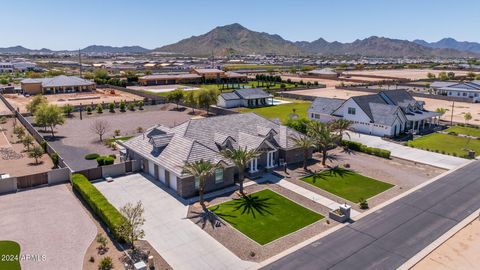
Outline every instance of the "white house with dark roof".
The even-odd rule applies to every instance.
[[[269,105],[269,99],[273,99],[273,95],[266,92],[260,88],[251,88],[247,89],[239,89],[232,92],[228,92],[222,93],[218,96],[217,106],[225,108],[246,107],[260,107]]]
[[[251,160],[246,171],[247,175],[253,177],[284,163],[289,164],[303,162],[303,149],[297,147],[291,139],[292,136],[303,136],[297,132],[289,128],[266,119],[253,113],[247,113],[198,119],[193,119],[172,128],[161,126],[156,126],[148,130],[143,134],[124,142],[118,142],[127,150],[124,154],[127,159],[139,160],[143,171],[175,191],[184,198],[196,195],[198,191],[198,179],[182,172],[182,167],[186,161],[193,162],[203,159],[208,160],[221,165],[214,175],[206,180],[206,191],[210,191],[233,185],[239,170],[228,160],[221,155],[221,151],[227,148],[239,148],[256,149],[259,153],[258,157]]]
[[[404,90],[392,90],[388,91],[383,91],[377,94],[352,97],[347,100],[334,99],[328,98],[316,98],[308,110],[309,119],[322,122],[328,122],[334,119],[345,119],[352,122],[351,129],[357,132],[379,136],[393,137],[405,132],[417,133],[425,128],[437,123],[440,116],[439,113],[428,111],[424,109],[424,102],[415,100],[409,93]]]

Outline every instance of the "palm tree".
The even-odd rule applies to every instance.
[[[243,186],[244,178],[244,172],[246,168],[248,162],[253,159],[258,155],[257,151],[253,149],[248,151],[246,147],[245,148],[229,149],[227,149],[221,152],[222,156],[230,160],[235,164],[239,171],[239,184],[240,186],[239,191],[241,195],[244,195]]]
[[[346,134],[350,139],[350,134],[345,132],[347,130],[351,127],[352,123],[351,121],[343,119],[338,119],[330,123],[334,131],[336,131],[339,136],[340,134],[340,138],[343,138],[343,135]]]
[[[203,159],[193,162],[185,162],[182,168],[182,173],[189,174],[195,178],[199,178],[199,202],[203,209],[206,210],[206,206],[205,206],[203,197],[205,189],[206,178],[214,174],[216,170],[221,167],[217,164],[215,164],[208,160]]]
[[[303,135],[298,135],[294,136],[289,137],[294,143],[296,147],[302,148],[304,152],[304,156],[303,169],[307,170],[308,153],[310,149],[315,147],[315,142],[311,137]]]
[[[307,135],[313,138],[315,144],[322,153],[322,165],[325,166],[326,164],[327,154],[328,150],[337,146],[341,141],[342,135],[338,134],[339,133],[334,132],[334,127],[333,123],[323,123],[315,121],[312,121],[309,125],[307,129]]]

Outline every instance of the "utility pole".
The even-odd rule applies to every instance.
[[[82,68],[81,55],[81,51],[79,48],[78,52],[79,60],[80,69],[79,70],[80,74],[80,78],[82,78]]]
[[[451,123],[450,123],[453,127],[453,115],[454,111],[455,101],[452,102],[451,118]]]

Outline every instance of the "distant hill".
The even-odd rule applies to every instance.
[[[453,49],[461,51],[465,51],[469,52],[480,53],[480,43],[474,42],[469,42],[465,41],[461,42],[456,40],[452,38],[444,38],[436,42],[430,42],[430,43],[423,40],[419,40],[419,39],[412,41],[423,46],[429,47],[432,48],[440,48]]]
[[[109,53],[113,54],[130,53],[146,53],[151,51],[147,49],[139,46],[128,46],[118,47],[99,45],[92,45],[80,50],[85,53]]]
[[[154,51],[186,54],[193,55],[209,55],[212,53],[225,55],[230,53],[245,54],[264,54],[293,55],[310,55],[314,54],[325,55],[354,55],[386,57],[463,57],[478,56],[475,53],[457,50],[453,48],[434,48],[406,40],[400,40],[374,36],[361,40],[357,40],[351,43],[329,42],[321,38],[311,42],[304,41],[296,42],[292,42],[284,39],[278,35],[252,31],[237,23],[234,24],[217,27],[205,34],[184,39],[176,43],[168,45],[155,49]]]
[[[205,34],[184,39],[176,43],[158,48],[153,51],[160,52],[168,52],[195,55],[211,55],[212,53],[225,55],[230,53],[239,54],[268,54],[291,55],[300,54],[304,52],[292,42],[285,40],[278,35],[273,35],[266,33],[252,31],[237,23],[234,24],[217,27]]]
[[[51,52],[51,50],[43,48],[40,50],[33,50],[26,48],[22,46],[14,46],[10,47],[0,48],[0,53],[4,53],[21,54],[26,54],[34,52]]]

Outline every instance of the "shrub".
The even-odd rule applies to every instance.
[[[116,155],[115,154],[111,154],[108,156],[114,159],[116,159]]]
[[[139,101],[138,100],[137,105],[139,108],[139,110],[143,110],[144,102],[143,101]]]
[[[92,108],[91,106],[87,106],[86,108],[87,114],[91,114],[93,109]]]
[[[123,239],[120,238],[117,233],[119,227],[126,221],[123,215],[112,205],[108,201],[98,189],[93,186],[88,179],[84,176],[80,174],[72,174],[72,185],[74,190],[79,193],[85,202],[89,205],[92,210],[108,227],[114,236],[118,241],[123,242]]]
[[[113,269],[113,265],[112,258],[108,256],[105,256],[100,262],[98,266],[98,269],[101,270],[109,270]]]
[[[109,106],[109,112],[114,113],[115,111],[115,104],[114,103],[110,103]]]
[[[57,167],[58,167],[59,162],[59,158],[58,154],[54,152],[55,153],[50,154],[50,158],[51,158],[52,162],[56,168]]]
[[[121,101],[119,107],[121,112],[125,112],[126,106],[125,102],[123,101]]]
[[[114,135],[117,136],[115,137],[120,136],[121,131],[119,129],[115,129],[117,130],[114,130]]]
[[[96,158],[96,159],[98,166],[112,165],[114,162],[115,158],[108,156],[100,156]]]
[[[360,209],[368,209],[369,207],[367,200],[366,200],[362,198],[361,197],[359,204]]]
[[[103,108],[101,104],[98,104],[96,108],[97,113],[100,113],[98,114],[103,113]]]
[[[458,135],[457,132],[451,131],[447,133],[449,134],[447,135],[451,135],[456,136]]]
[[[87,160],[93,160],[98,158],[99,156],[99,154],[95,153],[91,153],[86,155],[83,157]]]
[[[7,118],[5,116],[1,116],[0,119],[0,124],[5,124],[7,122]]]
[[[47,152],[47,142],[44,140],[43,139],[40,143],[40,145],[44,151],[45,152]]]
[[[364,152],[364,153],[380,157],[389,159],[391,155],[390,151],[378,148],[369,147],[358,142],[349,141],[347,140],[343,140],[341,144],[351,150],[355,151]]]
[[[132,102],[131,101],[128,105],[128,109],[131,111],[134,111],[135,109],[135,104]]]
[[[104,166],[105,164],[104,160],[104,156],[100,156],[96,158],[96,159],[98,166]]]

